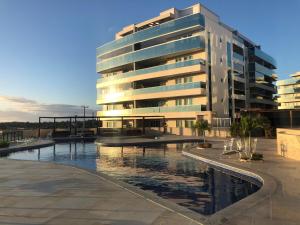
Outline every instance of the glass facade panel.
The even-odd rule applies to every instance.
[[[108,43],[98,48],[97,49],[97,55],[100,55],[111,51],[117,49],[145,40],[159,36],[179,30],[195,26],[198,26],[205,27],[205,20],[203,15],[199,13],[174,20],[146,29],[126,36],[122,38]]]
[[[106,60],[97,64],[97,72],[99,72],[135,62],[153,58],[165,56],[172,54],[179,53],[183,51],[197,49],[205,49],[205,42],[203,38],[199,36],[194,36],[196,37],[192,37],[179,40],[170,42],[152,47],[147,48],[123,55],[112,58],[113,59]]]
[[[255,71],[256,71],[263,74],[268,76],[272,76],[275,72],[274,71],[263,66],[257,63],[255,63]]]
[[[227,66],[230,67],[232,66],[232,60],[231,56],[232,48],[231,43],[227,42]]]
[[[233,58],[243,62],[244,61],[244,57],[241,55],[235,52],[233,52]]]
[[[267,54],[261,50],[257,48],[255,48],[254,52],[255,56],[256,56],[271,64],[275,67],[277,66],[277,64],[274,58]]]
[[[97,89],[97,99],[101,101],[102,100],[107,100],[115,102],[121,99],[125,96],[129,96],[143,94],[172,91],[180,90],[191,89],[199,88],[199,91],[204,82],[192,82],[194,83],[189,83],[181,84],[166,86],[158,86],[146,88],[137,89],[129,90],[122,92],[114,92],[108,93],[104,95],[102,94],[101,89]]]
[[[105,82],[110,81],[126,78],[140,75],[145,74],[157,72],[165,70],[175,69],[178,68],[190,66],[202,64],[202,65],[206,63],[205,62],[204,60],[197,59],[195,60],[186,61],[182,62],[178,62],[173,64],[168,64],[157,66],[152,67],[144,69],[140,69],[135,71],[131,71],[129,72],[116,75],[107,77],[105,77],[98,79],[97,83]]]
[[[158,113],[178,112],[198,112],[205,111],[204,109],[206,108],[205,105],[188,105],[186,106],[181,106],[161,107],[152,107],[138,108],[132,109],[116,110],[102,111],[100,112],[100,116],[105,116],[112,115],[116,116],[117,115],[134,115],[139,114]]]

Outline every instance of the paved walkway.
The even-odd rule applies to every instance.
[[[226,156],[221,155],[224,139],[210,139],[213,144],[213,149],[202,150],[192,149],[189,152],[195,155],[230,165],[253,172],[261,176],[266,181],[260,191],[224,209],[213,215],[210,219],[211,224],[242,225],[300,225],[300,161],[297,161],[284,158],[276,154],[276,140],[266,139],[258,139],[257,151],[264,154],[265,161],[247,162],[239,162],[237,155]]]
[[[191,220],[160,205],[128,190],[108,180],[101,176],[77,168],[49,163],[45,163],[29,161],[21,161],[5,159],[0,159],[0,224],[49,224],[74,225],[79,224],[88,225],[107,224],[120,225],[141,225],[152,224],[157,225],[170,224],[174,225],[193,224],[198,224]]]

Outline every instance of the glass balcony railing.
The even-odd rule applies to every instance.
[[[276,82],[276,85],[279,86],[291,85],[295,84],[300,83],[300,79],[290,78],[291,79],[281,80]]]
[[[205,24],[205,20],[203,15],[199,13],[188,16],[176,19],[141,31],[139,31],[130,35],[128,35],[120,39],[116,40],[115,40],[97,48],[97,55],[102,55],[106,53],[139,42],[163,35],[169,33],[195,26],[200,26],[204,28]]]
[[[255,48],[254,52],[255,56],[256,56],[271,64],[275,67],[277,66],[276,60],[272,57],[261,50],[257,48]]]
[[[140,114],[159,113],[179,112],[201,112],[207,106],[203,105],[180,105],[182,106],[162,107],[152,107],[138,108],[132,109],[116,110],[102,111],[99,113],[101,117],[102,116],[106,116],[111,115],[115,116],[122,115],[135,115]]]
[[[271,76],[275,73],[274,70],[268,69],[268,68],[261,65],[257,63],[255,63],[255,71],[256,71],[262,74],[269,76]]]
[[[172,64],[166,64],[138,70],[116,75],[114,76],[105,77],[98,79],[97,83],[99,83],[111,81],[125,78],[132,77],[140,75],[152,73],[161,71],[173,69],[190,66],[197,65],[202,64],[200,65],[205,65],[205,61],[200,59],[194,59],[196,60],[191,60],[180,62],[179,62]]]
[[[295,89],[291,87],[284,88],[280,87],[282,88],[278,88],[278,94],[289,94],[296,93]]]
[[[242,55],[238,54],[235,52],[233,52],[233,58],[243,62],[244,61],[244,57]]]
[[[97,97],[98,101],[111,102],[116,102],[120,100],[126,96],[132,96],[136,95],[153,93],[162,92],[174,91],[181,90],[192,89],[199,88],[199,92],[201,88],[205,88],[207,83],[203,82],[192,82],[190,83],[178,84],[174,85],[164,86],[158,86],[146,88],[127,90],[128,91],[108,93],[103,96],[101,93],[97,93]]]
[[[139,61],[160,57],[184,52],[190,50],[205,49],[205,42],[203,37],[197,36],[181,39],[176,41],[168,42],[164,44],[154,46],[143,49],[126,54],[109,59],[104,61],[97,64],[97,72],[101,72],[107,70],[120,66]]]

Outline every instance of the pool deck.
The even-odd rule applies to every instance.
[[[132,186],[113,179],[105,175],[73,167],[51,163],[31,161],[19,161],[0,158],[0,224],[82,224],[86,225],[93,224],[118,224],[143,225],[150,224],[157,225],[170,224],[174,225],[215,224],[238,225],[266,225],[270,224],[277,225],[293,225],[300,224],[300,162],[283,158],[283,157],[276,155],[276,141],[268,139],[258,139],[258,151],[264,154],[265,161],[249,162],[240,162],[236,155],[226,156],[221,155],[224,139],[215,139],[209,139],[213,144],[213,148],[204,150],[193,149],[185,150],[184,154],[203,160],[213,164],[217,163],[234,167],[233,170],[239,169],[244,171],[251,176],[255,174],[264,180],[264,185],[258,192],[208,217],[203,216],[161,198]],[[141,140],[132,138],[130,143]],[[152,143],[158,141],[152,139]]]
[[[257,152],[264,153],[264,161],[240,162],[238,159],[237,154],[233,155],[227,156],[221,154],[223,146],[224,139],[215,139],[209,139],[213,145],[213,149],[204,149],[206,150],[192,149],[184,152],[195,158],[199,157],[198,160],[208,160],[211,164],[219,163],[228,165],[245,171],[254,173],[263,179],[264,183],[261,189],[256,193],[218,212],[209,218],[208,221],[211,224],[244,225],[293,225],[300,224],[300,161],[297,161],[284,158],[276,154],[276,140],[268,139],[258,139]]]
[[[78,224],[91,225],[101,224],[130,225],[145,225],[150,224],[159,225],[168,224],[179,225],[186,224],[193,225],[200,224],[186,217],[181,214],[161,205],[155,201],[149,199],[149,196],[140,194],[132,189],[101,175],[77,168],[51,163],[28,161],[23,161],[4,159],[0,159],[0,224],[53,224],[74,225]]]

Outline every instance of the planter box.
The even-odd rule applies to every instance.
[[[202,148],[212,148],[212,144],[210,143],[202,143],[197,145],[199,146],[197,147]]]

